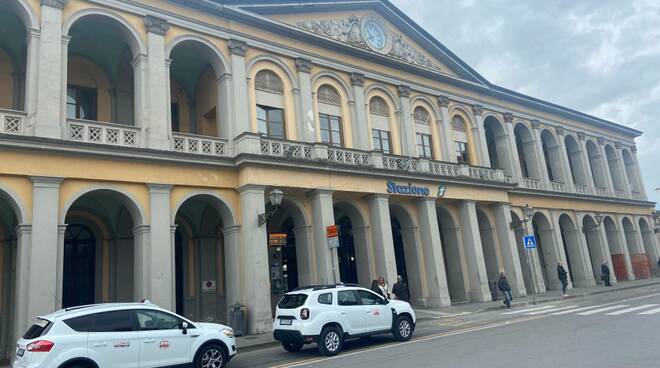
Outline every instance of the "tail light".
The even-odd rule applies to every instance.
[[[310,312],[308,308],[303,308],[300,312],[300,317],[302,320],[306,320],[309,319],[310,315]]]
[[[50,352],[54,345],[54,343],[49,341],[41,340],[39,341],[33,342],[27,345],[26,349],[30,352]]]

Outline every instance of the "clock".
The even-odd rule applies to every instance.
[[[363,19],[362,24],[362,35],[367,45],[373,50],[378,52],[385,53],[387,48],[389,44],[389,38],[388,34],[383,26],[374,18],[369,17]]]

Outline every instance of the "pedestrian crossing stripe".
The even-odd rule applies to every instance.
[[[645,309],[652,307],[656,307],[658,305],[656,304],[648,304],[646,305],[638,306],[616,311],[614,312],[608,313],[605,315],[620,315],[640,310]]]
[[[573,309],[577,307],[578,306],[572,305],[570,306],[568,306],[556,308],[547,309],[525,313],[527,315],[537,315],[547,313],[555,312],[568,309]]]
[[[611,316],[618,316],[631,313],[639,315],[651,315],[660,314],[660,308],[657,308],[660,304],[648,304],[633,306],[625,304],[611,305],[605,304],[603,305],[595,305],[583,307],[572,305],[555,307],[553,305],[529,308],[519,310],[503,312],[502,315],[513,315],[520,314],[528,316],[545,315],[554,316],[567,315],[572,314],[582,316],[589,316],[599,314]]]
[[[655,308],[657,309],[653,309],[646,311],[638,313],[640,315],[650,315],[660,313],[660,308]]]
[[[572,313],[577,312],[583,311],[600,307],[601,306],[590,306],[586,307],[583,307],[569,310],[553,313],[550,314],[552,315],[563,315]]]
[[[540,307],[529,308],[521,310],[512,311],[503,313],[504,314],[508,315],[525,313],[527,312],[531,312],[541,310],[552,308],[554,308],[553,304],[548,306],[544,306]]]
[[[580,315],[585,316],[603,312],[616,309],[628,307],[628,305],[614,305],[616,306],[611,306],[597,309],[579,313],[577,314]]]

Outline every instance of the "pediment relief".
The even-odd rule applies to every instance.
[[[437,71],[446,72],[436,62],[422,52],[418,47],[407,41],[403,35],[397,32],[378,18],[370,15],[359,16],[354,14],[343,18],[297,21],[296,26],[312,33],[367,50],[373,51],[410,64]]]

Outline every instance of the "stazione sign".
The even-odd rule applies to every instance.
[[[428,187],[415,186],[410,183],[402,185],[396,183],[391,180],[387,182],[387,192],[391,194],[396,194],[418,196],[422,197],[429,196],[431,192]]]

